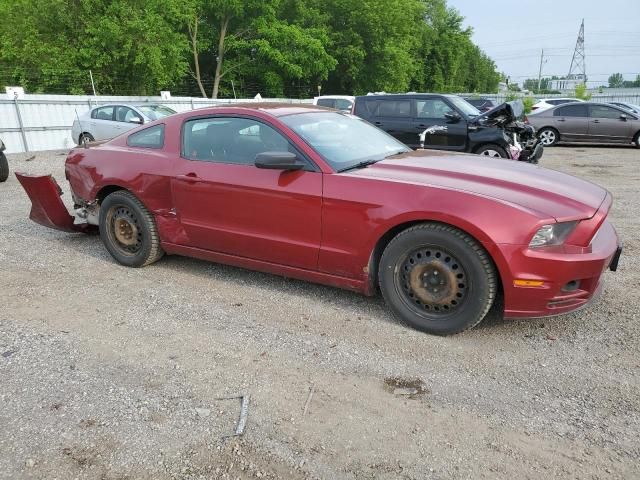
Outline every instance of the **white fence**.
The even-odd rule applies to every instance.
[[[104,96],[95,97],[89,96],[54,95],[27,95],[17,100],[0,93],[0,136],[6,145],[8,153],[13,153],[70,148],[76,144],[71,137],[71,127],[75,118],[96,105],[108,103],[128,103],[132,104],[159,103],[169,106],[178,112],[227,103],[246,102],[255,102],[255,99],[229,99],[215,100],[192,97],[173,97],[165,101],[158,97]],[[603,102],[621,101],[640,105],[640,91],[636,89],[619,89],[615,93],[593,94],[592,101]],[[499,103],[505,100],[506,93],[481,95]],[[275,99],[263,99],[267,101],[274,101],[292,103],[309,103],[313,100]],[[549,95],[544,97],[563,96],[561,95]],[[461,94],[461,96],[474,96]]]
[[[88,96],[54,95],[26,95],[19,99],[10,98],[6,95],[0,94],[0,137],[7,147],[7,153],[14,153],[71,148],[76,144],[71,137],[71,128],[75,118],[96,105],[108,103],[121,103],[137,105],[148,103],[161,103],[179,112],[228,103],[255,102],[255,99],[225,99],[215,100],[191,97],[172,97],[166,101],[158,97],[104,96],[94,97]],[[263,101],[274,101],[292,103],[308,103],[313,100],[273,99],[263,99]]]

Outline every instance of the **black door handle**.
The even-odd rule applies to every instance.
[[[563,118],[561,118],[557,120],[559,121],[557,122],[563,122],[567,121]]]
[[[592,123],[600,123],[600,121],[598,120],[593,120]]]
[[[374,122],[375,125],[381,125],[381,122],[375,121],[377,122]]]

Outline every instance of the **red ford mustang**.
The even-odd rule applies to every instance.
[[[317,107],[261,103],[203,109],[175,115],[141,127],[102,144],[72,150],[66,161],[66,176],[73,192],[75,219],[61,202],[59,188],[51,176],[17,175],[33,202],[31,218],[42,225],[69,231],[88,231],[97,226],[107,251],[124,266],[141,267],[159,260],[165,253],[189,256],[354,290],[372,296],[379,288],[394,316],[413,327],[435,334],[452,334],[477,325],[500,295],[506,317],[540,317],[572,311],[587,304],[598,293],[603,270],[616,268],[621,250],[616,232],[606,218],[613,199],[603,188],[565,174],[524,163],[436,151],[412,151],[384,132],[351,115]]]

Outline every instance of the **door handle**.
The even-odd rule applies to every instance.
[[[381,122],[375,121],[377,122],[374,122],[375,125],[381,125]]]
[[[593,120],[592,123],[600,123],[600,121],[598,120]]]
[[[175,177],[177,180],[184,181],[188,183],[197,183],[204,182],[198,175],[192,172],[189,173],[185,175],[178,175]]]
[[[563,118],[561,118],[556,121],[560,122],[564,122],[567,121]]]

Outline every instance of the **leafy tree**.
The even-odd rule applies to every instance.
[[[624,82],[624,78],[622,74],[620,73],[615,73],[608,77],[609,88],[618,88],[622,87]]]
[[[581,83],[575,86],[575,98],[583,100],[590,100],[592,96],[592,94],[587,92],[587,87],[585,83]]]

